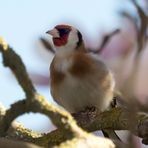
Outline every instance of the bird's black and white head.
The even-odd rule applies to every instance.
[[[53,42],[54,45],[58,52],[59,51],[72,51],[78,48],[79,48],[79,45],[80,47],[82,43],[83,45],[83,41],[81,33],[75,28],[71,26],[67,25],[59,25],[55,26],[52,30],[47,31],[46,33],[50,34],[52,36]]]

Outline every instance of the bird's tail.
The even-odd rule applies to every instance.
[[[113,140],[117,140],[121,141],[121,140],[114,130],[102,130],[102,132],[104,136],[104,137],[109,138]]]

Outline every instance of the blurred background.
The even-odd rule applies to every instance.
[[[124,84],[128,79],[134,65],[133,60],[137,39],[137,33],[139,25],[139,20],[136,8],[130,0],[93,0],[89,1],[83,0],[76,0],[72,1],[66,0],[56,0],[52,1],[46,0],[27,0],[23,1],[17,0],[10,1],[6,0],[0,0],[0,36],[4,37],[7,42],[21,57],[27,68],[29,74],[39,93],[45,96],[49,102],[55,103],[50,95],[49,86],[49,66],[53,56],[52,52],[46,49],[45,45],[40,40],[41,37],[46,40],[51,41],[51,38],[45,34],[46,31],[53,28],[56,24],[69,24],[79,29],[82,33],[87,48],[94,50],[103,49],[100,54],[104,60],[112,70],[115,76],[116,82],[116,87],[120,90],[126,84]],[[25,97],[23,92],[9,69],[3,67],[1,54],[0,56],[0,91],[0,101],[8,108],[10,104]],[[141,47],[144,49],[141,54],[140,63],[138,69],[133,77],[137,82],[131,85],[130,90],[142,103],[147,102],[148,74],[148,43],[146,40],[145,46]],[[51,124],[49,124],[49,120],[45,116],[38,114],[32,114],[30,113],[17,118],[17,121],[23,123],[25,127],[41,132],[47,132],[55,127]],[[148,0],[137,0],[137,2],[147,15],[148,13]],[[108,42],[103,47],[102,45],[103,39],[108,36],[109,38]],[[116,31],[118,29],[121,31]]]

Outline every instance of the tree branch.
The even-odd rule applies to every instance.
[[[4,38],[0,38],[0,52],[2,53],[3,61],[4,66],[9,67],[14,74],[19,83],[23,89],[25,93],[27,98],[31,98],[35,95],[34,94],[36,91],[26,71],[26,69],[21,59],[3,39]]]
[[[129,113],[127,110],[119,108],[115,108],[111,110],[104,112],[100,114],[92,121],[86,123],[86,121],[82,121],[86,119],[86,117],[85,117],[79,113],[79,118],[77,118],[78,122],[83,129],[89,132],[92,132],[104,129],[123,130],[129,130],[131,129],[128,115]],[[36,136],[30,137],[25,141],[30,142],[44,146],[48,144],[51,145],[59,144],[67,139],[67,132],[66,134],[63,130],[63,128],[58,128],[58,129],[51,132],[47,134],[41,134]],[[143,138],[143,143],[147,145],[148,139],[147,140],[148,134],[148,115],[147,115],[144,113],[137,113],[136,116],[134,123],[135,126],[132,128],[133,130],[132,132],[136,135],[142,138]],[[20,141],[22,138],[22,137],[26,137],[27,139],[28,135],[26,136],[26,134],[28,131],[29,130],[24,130],[25,128],[21,126],[21,127],[16,128],[16,130],[19,134],[16,135],[21,135],[23,136],[17,137]],[[14,135],[9,134],[7,135],[9,138],[14,137]],[[32,131],[29,131],[30,134]]]

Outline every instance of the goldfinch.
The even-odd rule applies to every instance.
[[[100,112],[107,110],[110,105],[113,98],[115,83],[114,79],[112,74],[106,65],[97,57],[91,53],[87,52],[86,48],[85,48],[83,39],[81,34],[79,30],[74,27],[67,25],[57,25],[51,30],[46,32],[52,36],[53,43],[56,50],[55,55],[52,61],[50,68],[50,78],[51,94],[53,98],[58,104],[62,106],[71,113],[75,113],[83,110],[88,107],[94,107]]]

